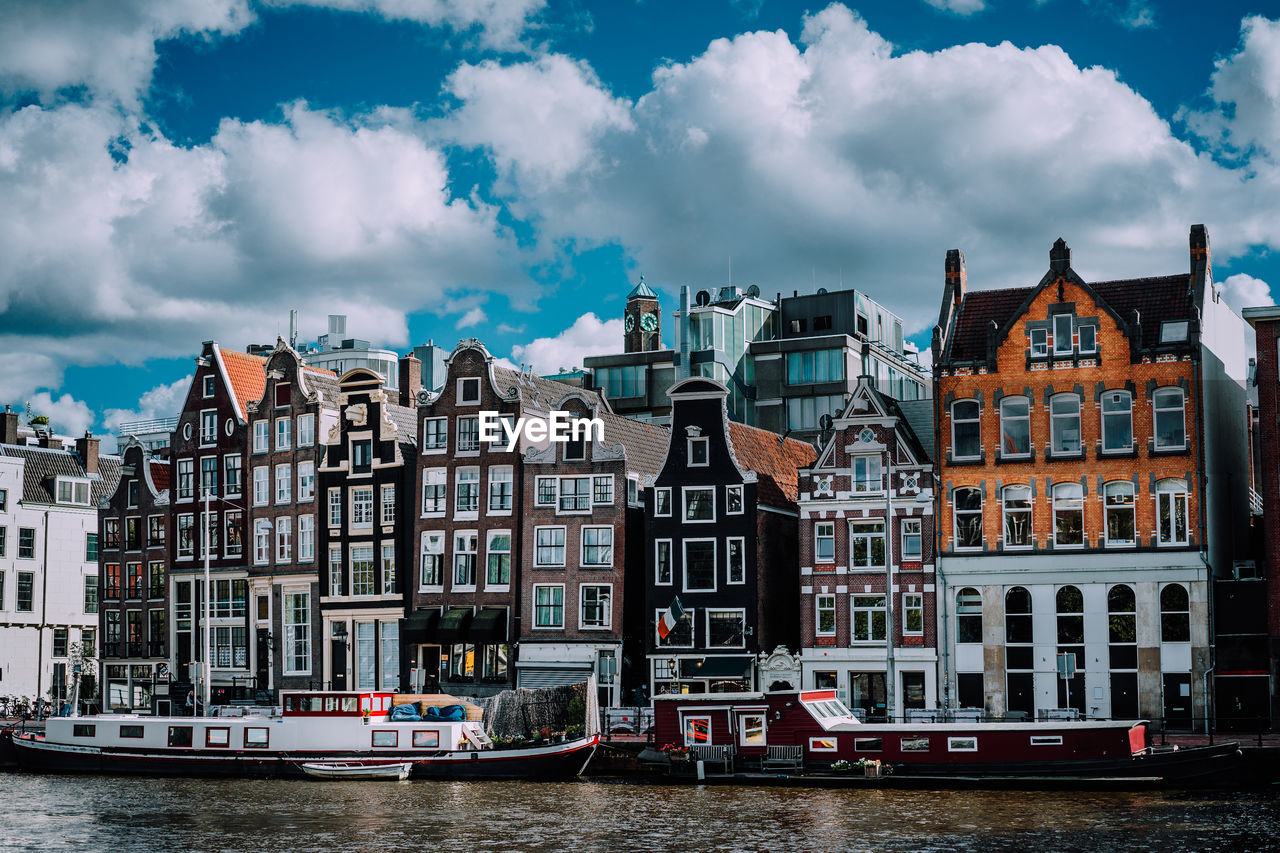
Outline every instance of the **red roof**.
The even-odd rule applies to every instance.
[[[729,422],[729,437],[739,464],[758,474],[757,499],[759,503],[782,508],[795,504],[798,498],[798,469],[811,466],[816,461],[816,451],[812,446],[804,442],[782,437],[772,432],[734,422]]]
[[[219,351],[227,377],[238,403],[241,416],[245,415],[249,401],[260,400],[265,392],[265,367],[266,359],[241,352],[219,348]]]
[[[150,476],[157,492],[162,492],[168,489],[170,485],[170,469],[167,463],[153,460],[149,462],[150,470]]]

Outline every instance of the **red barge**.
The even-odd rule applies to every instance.
[[[787,766],[806,774],[829,774],[837,762],[890,764],[894,780],[945,783],[1098,783],[1127,780],[1146,785],[1188,786],[1231,782],[1238,776],[1241,755],[1236,742],[1204,747],[1160,749],[1149,745],[1146,721],[861,723],[831,690],[757,693],[677,694],[654,697],[654,730],[656,742],[690,749],[695,757],[706,757],[735,769],[759,768],[765,772]]]

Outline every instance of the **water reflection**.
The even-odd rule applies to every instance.
[[[0,849],[74,845],[96,850],[336,850],[543,851],[566,850],[648,851],[863,850],[888,851],[1092,850],[1272,850],[1280,827],[1280,804],[1275,793],[1029,793],[646,786],[601,781],[547,784],[508,783],[149,780],[100,777],[48,777],[0,773]]]

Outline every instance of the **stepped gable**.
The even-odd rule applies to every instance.
[[[810,444],[783,437],[769,431],[729,421],[729,437],[735,455],[740,465],[758,475],[757,499],[759,503],[780,508],[793,508],[798,498],[798,469],[812,467],[816,459],[816,451]]]

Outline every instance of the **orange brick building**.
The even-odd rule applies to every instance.
[[[1090,718],[1163,718],[1171,728],[1188,728],[1204,714],[1211,660],[1211,576],[1231,572],[1233,529],[1248,522],[1247,477],[1246,453],[1244,391],[1246,326],[1219,298],[1212,285],[1207,232],[1197,225],[1190,234],[1190,271],[1176,275],[1088,283],[1072,269],[1070,250],[1060,238],[1050,252],[1050,268],[1035,287],[968,292],[963,255],[955,249],[947,254],[944,298],[934,338],[935,432],[939,486],[940,627],[945,704],[983,708],[988,715],[1029,714],[1069,707]],[[1073,654],[1077,673],[1067,682],[1058,676],[1059,658]]]

